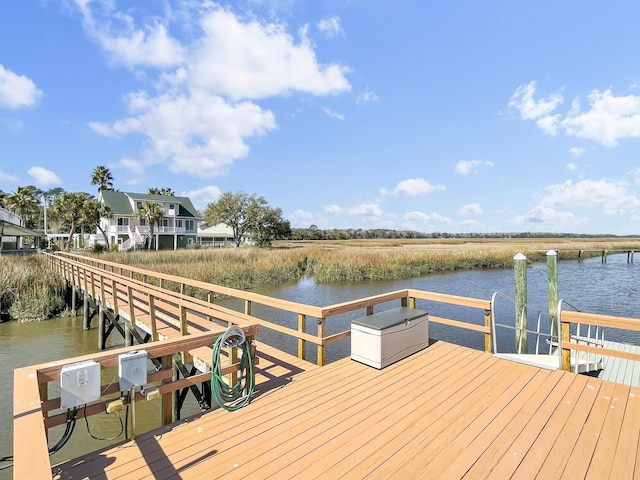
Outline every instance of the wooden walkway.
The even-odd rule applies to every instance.
[[[628,479],[640,477],[640,389],[563,371],[551,371],[495,358],[490,354],[439,341],[428,348],[380,371],[347,358],[294,376],[291,382],[256,398],[251,404],[233,413],[220,409],[137,436],[135,440],[56,466],[53,470],[55,479],[174,479],[253,478],[436,479],[483,478],[500,479],[599,478]]]
[[[633,360],[617,357],[604,357],[603,362],[603,368],[599,373],[598,377],[604,380],[631,385],[636,387],[640,387],[640,361]],[[626,344],[608,341],[604,341],[604,348],[626,352],[640,354],[640,347],[635,345]]]

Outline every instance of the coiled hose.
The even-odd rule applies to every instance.
[[[249,342],[246,338],[242,329],[236,325],[231,325],[216,341],[213,346],[212,355],[211,392],[213,398],[219,406],[229,411],[236,411],[249,403],[254,390],[254,369]],[[234,385],[229,385],[221,372],[221,356],[223,348],[238,347],[242,344],[242,356],[237,380]]]

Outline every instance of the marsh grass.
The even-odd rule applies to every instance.
[[[238,249],[225,248],[166,251],[111,252],[99,254],[87,254],[109,261],[200,281],[245,290],[261,284],[279,284],[297,280],[306,275],[317,283],[350,282],[369,280],[397,280],[418,277],[433,273],[475,269],[513,268],[513,256],[520,252],[525,254],[529,261],[545,261],[547,250],[560,250],[560,260],[576,260],[579,250],[591,250],[583,256],[600,256],[603,250],[640,249],[640,239],[605,237],[590,239],[579,238],[472,240],[462,239],[446,240],[366,240],[307,242],[281,242],[271,249],[246,248]],[[45,257],[34,255],[26,257],[0,256],[0,314],[24,321],[48,318],[64,310],[65,281],[47,265]],[[207,294],[202,290],[189,287],[186,293],[201,298]],[[177,291],[179,284],[167,286]],[[149,277],[148,282],[157,283],[155,279]]]
[[[65,280],[49,266],[45,258],[39,255],[31,255],[27,256],[0,256],[0,315],[21,321],[37,321],[47,319],[63,311],[65,304],[64,298],[66,289]]]
[[[258,284],[276,284],[296,280],[306,275],[318,283],[342,282],[372,280],[397,280],[417,277],[439,272],[475,269],[513,268],[513,256],[522,251],[530,261],[545,261],[547,250],[560,250],[560,260],[577,260],[579,250],[591,250],[582,256],[599,256],[602,250],[639,248],[640,244],[637,240],[612,238],[592,239],[555,238],[551,239],[487,239],[471,240],[465,239],[443,240],[365,240],[306,242],[281,242],[273,249],[209,249],[153,252],[113,253],[105,254],[107,260],[234,288],[249,289]]]

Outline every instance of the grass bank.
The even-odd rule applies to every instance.
[[[4,319],[9,319],[23,321],[37,321],[47,319],[64,311],[65,307],[65,293],[66,287],[65,280],[50,267],[44,257],[39,255],[30,255],[26,256],[0,256],[0,316]]]

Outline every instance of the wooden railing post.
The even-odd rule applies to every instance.
[[[148,298],[151,329],[151,333],[152,341],[158,341],[158,335],[157,330],[155,310],[154,298],[150,293]]]
[[[173,399],[174,395],[172,391],[168,390],[166,393],[162,394],[161,401],[161,415],[162,425],[167,425],[173,422]],[[169,370],[173,368],[172,359],[172,354],[169,354],[162,357],[162,370]],[[162,381],[163,384],[171,383],[172,379],[170,378]]]
[[[548,302],[551,342],[557,343],[559,334],[558,329],[558,283],[557,266],[558,256],[556,251],[551,250],[547,252],[548,294]]]
[[[566,371],[570,371],[571,367],[571,350],[562,346],[562,369]],[[570,322],[565,322],[561,320],[561,331],[562,343],[570,343],[571,340],[570,335]]]
[[[492,353],[492,334],[496,333],[491,331],[491,310],[484,310],[484,326],[488,329],[488,333],[484,333],[485,345],[485,352]]]
[[[326,318],[318,318],[318,335],[320,342],[317,346],[317,366],[324,366],[326,362],[326,346],[324,343],[324,338],[326,334]]]
[[[92,270],[90,273],[91,289],[91,293],[92,297],[94,300],[94,302],[96,297],[95,288],[95,284],[94,273]]]
[[[115,279],[112,279],[112,288],[113,308],[114,312],[117,317],[119,315],[118,296],[117,285]]]
[[[298,348],[298,358],[306,360],[306,340],[302,339],[303,338],[298,338],[297,344]],[[306,315],[298,313],[298,332],[306,332]]]
[[[210,303],[214,303],[214,296],[212,291],[208,291],[207,294],[207,302]],[[208,314],[207,319],[209,322],[213,322],[213,318],[210,314],[209,316]]]

